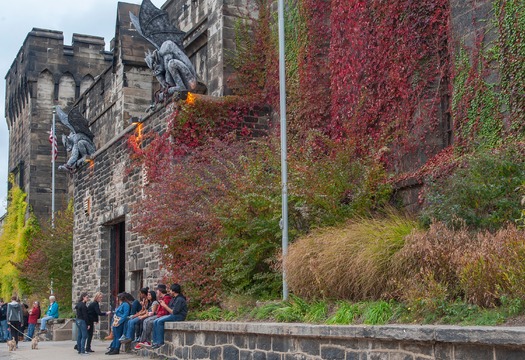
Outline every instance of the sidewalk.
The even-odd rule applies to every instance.
[[[98,360],[112,360],[137,360],[141,358],[133,353],[121,353],[118,355],[109,356],[105,354],[110,343],[109,341],[93,340],[92,345],[94,352],[87,356],[81,356],[73,348],[76,342],[72,341],[45,341],[39,342],[38,350],[31,350],[31,342],[19,342],[19,349],[13,352],[9,352],[6,343],[0,343],[0,360],[65,360],[75,359]]]

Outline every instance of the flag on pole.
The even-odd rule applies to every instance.
[[[53,132],[53,127],[51,127],[51,131],[49,133],[49,141],[52,147],[51,152],[53,159],[56,160],[57,158],[58,153],[56,137]]]

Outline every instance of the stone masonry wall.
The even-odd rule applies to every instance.
[[[127,144],[128,136],[137,130],[136,125],[132,124],[96,151],[89,162],[75,173],[73,180],[75,184],[74,201],[74,220],[73,288],[72,299],[77,298],[82,291],[93,293],[100,290],[106,295],[101,306],[105,309],[111,303],[116,279],[112,278],[115,272],[114,257],[111,253],[111,248],[116,240],[113,233],[115,224],[124,222],[124,255],[121,259],[124,264],[123,278],[119,280],[124,290],[135,294],[142,285],[152,288],[164,277],[159,261],[159,250],[157,246],[145,244],[145,239],[134,232],[134,206],[142,200],[145,183],[144,172],[140,164],[130,159],[130,151]],[[173,104],[158,109],[143,119],[141,130],[144,135],[153,131],[160,133],[165,130],[168,117],[173,113]],[[249,114],[242,125],[252,130],[252,137],[265,135],[269,120],[269,109],[262,108],[256,113]],[[102,330],[107,328],[107,318],[103,320]]]
[[[52,121],[52,108],[56,104],[67,108],[80,95],[80,91],[88,86],[96,76],[109,66],[110,56],[104,49],[104,38],[86,35],[73,34],[71,45],[64,45],[63,32],[33,28],[24,41],[6,76],[6,92],[5,111],[9,134],[9,172],[14,174],[16,183],[28,194],[27,200],[37,218],[44,222],[50,220],[52,183],[51,174],[51,149],[48,139]],[[68,193],[67,177],[65,173],[56,172],[55,188],[56,211],[67,205]],[[65,149],[60,144],[60,135],[70,132],[57,121],[57,131],[59,146],[57,165],[66,161]]]
[[[400,325],[396,326],[337,326],[273,323],[186,322],[168,322],[166,326],[166,345],[157,350],[140,350],[138,354],[152,358],[175,359],[245,360],[418,360],[516,360],[525,358],[525,328],[487,327],[429,326]]]
[[[91,161],[77,171],[74,176],[75,187],[74,196],[74,223],[73,286],[73,300],[83,291],[101,291],[107,296],[103,299],[102,308],[106,308],[111,301],[112,285],[112,272],[116,270],[111,267],[111,247],[114,240],[112,233],[114,224],[125,222],[125,243],[125,278],[119,280],[124,283],[127,291],[137,291],[137,285],[131,283],[131,271],[142,271],[143,285],[153,287],[163,277],[159,267],[157,246],[145,245],[143,239],[133,232],[133,206],[142,199],[143,174],[141,168],[130,160],[127,139],[136,129],[136,125],[131,125],[115,136],[94,154]],[[154,128],[163,127],[166,118],[170,113],[170,109],[163,107],[144,119],[143,131],[147,132]]]

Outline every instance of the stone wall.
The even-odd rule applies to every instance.
[[[53,106],[57,103],[63,107],[71,106],[81,92],[92,84],[94,78],[109,66],[111,57],[104,49],[105,44],[103,38],[85,35],[73,34],[71,45],[64,45],[63,32],[34,28],[28,34],[6,76],[6,119],[9,131],[10,149],[9,154],[9,172],[14,174],[16,183],[28,194],[27,201],[40,221],[49,221],[51,213],[51,147],[48,139],[51,127]],[[56,211],[67,205],[68,193],[67,174],[57,172],[55,181],[56,197]],[[57,130],[59,145],[57,164],[66,162],[66,154],[59,137],[64,133],[68,134],[69,130],[58,123]]]
[[[194,65],[201,81],[207,86],[207,95],[218,96],[230,95],[231,91],[228,87],[227,80],[233,71],[228,59],[228,52],[235,50],[235,27],[237,22],[257,15],[254,0],[168,0],[163,7],[180,28],[187,33],[183,43],[187,54]]]
[[[460,49],[466,50],[470,55],[477,54],[480,47],[489,46],[497,39],[497,33],[492,23],[494,15],[491,0],[466,1],[462,0],[450,0],[449,4],[450,10],[450,34],[449,43],[451,68]],[[436,114],[441,120],[437,128],[439,136],[425,136],[424,148],[432,146],[438,150],[454,143],[454,126],[450,111],[452,93],[450,95],[449,84],[442,84],[441,96],[442,100]],[[419,194],[424,184],[420,181],[415,179],[407,179],[395,185],[396,199],[403,203],[406,209],[413,212],[417,212],[421,206]],[[423,164],[428,160],[421,152],[413,158],[408,157],[404,160],[408,164],[414,163]],[[499,82],[499,74],[495,71],[485,73],[489,82],[495,83]],[[426,131],[424,127],[418,131]]]
[[[145,239],[134,232],[135,218],[134,206],[143,200],[143,188],[148,184],[141,164],[129,158],[131,153],[127,143],[128,136],[139,130],[136,124],[130,124],[127,128],[115,136],[93,154],[92,159],[74,173],[74,221],[73,288],[72,299],[77,298],[82,291],[93,293],[101,290],[105,295],[101,305],[102,310],[110,306],[115,307],[114,299],[118,292],[127,291],[137,295],[139,289],[144,286],[154,287],[164,276],[159,258],[159,247],[145,243]],[[152,132],[160,133],[165,131],[168,117],[174,112],[173,104],[166,107],[161,107],[144,118],[139,128],[143,135]],[[269,123],[269,109],[261,109],[259,114],[251,113],[241,125],[251,129],[253,137],[264,135]],[[103,319],[101,329],[109,329],[107,319]]]
[[[75,185],[74,196],[74,218],[73,291],[72,298],[77,298],[82,291],[102,291],[105,295],[101,307],[106,310],[110,306],[115,307],[114,298],[118,292],[125,290],[136,293],[141,286],[154,286],[162,277],[158,260],[158,250],[156,246],[145,244],[143,239],[133,232],[133,206],[142,199],[143,175],[142,168],[129,158],[130,151],[127,144],[127,139],[136,129],[136,125],[131,124],[108,141],[92,155],[92,160],[76,172],[74,178]],[[154,128],[163,127],[167,116],[171,113],[169,108],[162,107],[144,119],[142,131],[147,132]],[[114,249],[119,243],[119,238],[115,231],[122,231],[124,248],[120,254]],[[132,272],[140,272],[140,283],[133,283]],[[105,323],[101,328],[107,328],[107,319],[101,319]],[[118,223],[122,227],[117,229]]]
[[[166,345],[157,350],[141,350],[138,354],[152,358],[173,359],[248,360],[435,360],[515,360],[525,358],[525,328],[485,327],[432,326],[412,326],[408,325],[388,326],[336,326],[274,323],[185,322],[166,322]]]

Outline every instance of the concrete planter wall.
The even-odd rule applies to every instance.
[[[141,350],[139,354],[151,358],[174,359],[272,360],[403,360],[441,359],[446,360],[503,360],[525,359],[525,327],[469,327],[447,326],[337,326],[271,323],[188,322],[178,323],[166,323],[166,345],[157,350]]]

